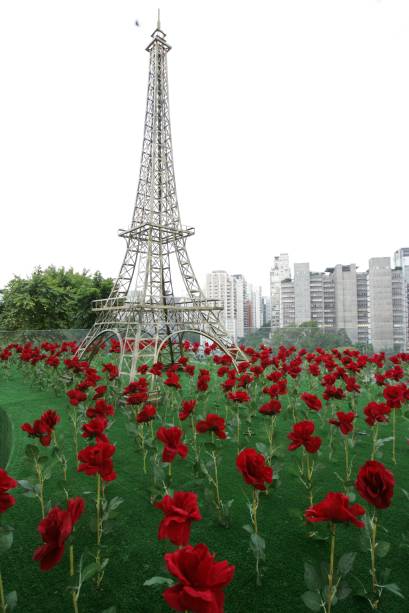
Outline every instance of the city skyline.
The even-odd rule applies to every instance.
[[[321,270],[326,262],[356,262],[361,268],[366,253],[389,254],[397,244],[407,244],[404,220],[409,196],[407,180],[409,125],[409,87],[404,78],[409,42],[405,34],[409,18],[409,6],[405,2],[360,4],[347,0],[341,7],[318,1],[255,6],[251,13],[231,2],[198,4],[170,1],[162,10],[162,21],[173,45],[169,61],[176,172],[182,222],[197,227],[197,235],[188,243],[192,263],[202,286],[209,268],[237,269],[268,293],[268,272],[261,267],[278,252],[288,250],[298,262],[308,258],[313,269]],[[113,10],[107,2],[72,3],[68,12],[54,2],[33,3],[22,1],[18,7],[9,2],[0,6],[0,50],[5,60],[0,68],[4,95],[0,102],[0,161],[3,169],[0,196],[5,218],[0,231],[0,286],[4,286],[15,274],[26,277],[37,264],[84,268],[114,277],[123,246],[115,231],[129,222],[129,210],[135,198],[146,81],[146,58],[142,52],[156,20],[156,6],[125,2]],[[230,53],[231,32],[235,33],[234,61],[227,66],[221,59]],[[269,117],[260,131],[253,117]],[[263,83],[263,96],[257,95]]]

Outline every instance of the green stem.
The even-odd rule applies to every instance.
[[[378,424],[377,422],[374,426],[373,433],[373,442],[372,449],[371,460],[374,460],[376,449],[376,445],[378,433]]]
[[[2,576],[0,570],[0,600],[1,612],[4,613],[6,612],[6,608],[7,606],[5,600],[4,590]]]
[[[312,480],[312,479],[314,468],[314,462],[313,460],[311,465],[310,462],[310,455],[307,451],[306,453],[307,467],[307,479],[309,498],[309,505],[312,506],[313,504]]]
[[[222,505],[220,497],[218,479],[217,458],[215,451],[212,451],[212,455],[214,466],[214,481],[216,497],[216,501],[218,510],[220,511],[222,507]]]
[[[36,458],[35,461],[35,468],[37,475],[39,490],[38,496],[40,503],[42,516],[43,520],[45,516],[44,495],[44,480],[41,467]]]
[[[398,409],[392,409],[392,434],[393,438],[392,443],[392,460],[395,465],[396,463],[396,410]]]
[[[344,440],[345,463],[345,480],[346,482],[350,480],[352,467],[352,462],[350,465],[349,458],[349,442],[347,437],[345,437]]]
[[[374,594],[377,592],[376,561],[376,549],[377,545],[376,541],[377,531],[377,514],[375,508],[371,523],[371,533],[370,537],[371,557],[371,568],[372,586],[372,590]]]
[[[328,578],[328,583],[327,606],[327,613],[331,613],[331,610],[333,598],[333,587],[334,565],[335,550],[336,530],[336,524],[331,522],[331,528],[330,551],[330,560]]]
[[[69,548],[69,573],[70,577],[74,577],[74,549],[72,543]],[[78,613],[78,593],[77,591],[73,589],[72,592],[72,601],[73,605],[74,613]]]

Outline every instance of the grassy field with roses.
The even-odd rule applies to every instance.
[[[188,350],[178,366],[156,370],[156,393],[147,396],[151,374],[142,364],[133,386],[119,380],[115,373],[116,352],[100,354],[95,364],[82,366],[73,358],[74,346],[39,346],[0,348],[0,407],[9,418],[0,415],[2,451],[3,470],[17,485],[7,489],[0,472],[0,565],[3,587],[0,612],[13,610],[14,595],[7,606],[6,594],[17,592],[16,611],[151,612],[177,610],[203,613],[323,611],[379,611],[397,613],[408,608],[409,586],[406,569],[409,551],[409,487],[408,460],[409,356],[360,356],[357,351],[309,353],[294,349],[248,351],[239,373],[210,347],[206,361],[198,361],[194,352]],[[182,556],[189,545],[205,544],[226,567],[214,567],[221,578],[218,583],[181,580],[180,575],[170,573],[164,555]],[[58,543],[42,539],[37,526],[58,506],[68,517],[67,501],[73,501],[70,526]],[[103,465],[90,458],[87,449],[104,445],[115,449]],[[190,499],[174,512],[178,492],[191,493]],[[165,526],[165,496],[175,501]],[[57,559],[33,553],[46,544]],[[170,428],[180,429],[179,438],[170,441]],[[49,410],[55,411],[59,419],[41,418]],[[339,496],[320,506],[331,491]],[[170,596],[165,600],[162,593],[181,585]],[[371,460],[370,471],[359,472]]]

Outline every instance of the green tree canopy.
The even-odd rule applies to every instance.
[[[289,346],[293,345],[299,348],[305,348],[309,351],[313,351],[317,347],[321,347],[325,349],[330,349],[336,347],[350,347],[352,344],[344,329],[336,330],[324,330],[318,326],[317,321],[306,321],[297,326],[288,326],[275,330],[272,335],[272,347],[277,348],[281,345]]]
[[[91,275],[85,270],[81,273],[76,273],[73,269],[57,268],[51,266],[43,270],[37,267],[31,276],[26,279],[15,276],[4,289],[3,300],[0,306],[0,328],[8,330],[29,329],[90,328],[93,323],[96,315],[91,311],[91,304],[93,300],[107,297],[112,287],[112,280],[103,278],[99,271]]]

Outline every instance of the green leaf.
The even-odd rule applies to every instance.
[[[263,443],[259,442],[255,444],[257,451],[258,451],[263,454],[266,455],[268,454],[268,450],[266,445]]]
[[[243,529],[250,534],[253,534],[254,530],[253,530],[252,526],[249,525],[245,525],[244,524]]]
[[[352,570],[354,563],[356,555],[357,555],[356,552],[350,552],[345,554],[339,559],[338,565],[337,572],[342,575],[344,576],[346,575]]]
[[[32,459],[37,458],[39,455],[39,450],[35,445],[28,444],[25,448],[25,454],[27,458]]]
[[[108,513],[109,513],[117,509],[124,501],[125,500],[117,496],[110,500],[108,507]]]
[[[379,541],[377,544],[376,551],[376,555],[380,558],[381,558],[385,557],[388,553],[391,547],[391,543],[389,542],[383,541]]]
[[[12,545],[13,541],[13,530],[5,527],[0,527],[0,555],[4,553],[10,549]]]
[[[96,575],[100,569],[100,565],[95,562],[92,562],[87,566],[83,569],[81,577],[82,578],[82,582],[84,582]]]
[[[321,600],[320,596],[317,592],[307,591],[301,597],[303,601],[307,608],[313,611],[320,611],[321,607]]]
[[[252,546],[253,551],[262,559],[264,559],[265,555],[265,540],[257,534],[253,532],[250,537],[250,541]]]
[[[5,597],[8,609],[12,610],[16,607],[17,603],[17,594],[16,590],[11,592],[7,593]]]
[[[349,596],[352,590],[351,589],[347,583],[343,581],[338,586],[336,593],[338,600],[343,600]]]
[[[308,590],[317,591],[321,586],[321,581],[319,576],[316,570],[312,564],[308,562],[304,562],[304,580]]]
[[[24,489],[28,491],[33,491],[33,485],[27,480],[17,480],[18,484]]]
[[[144,586],[149,586],[164,585],[171,586],[174,584],[173,583],[172,579],[164,577],[156,576],[154,576],[143,583]]]
[[[400,590],[399,586],[395,583],[389,583],[391,584],[386,584],[382,586],[380,586],[403,599],[404,597]]]

